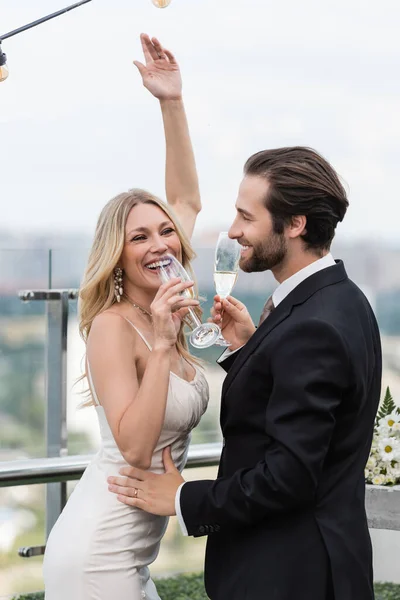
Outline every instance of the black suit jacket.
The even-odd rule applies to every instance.
[[[224,444],[217,481],[187,482],[180,493],[182,514],[190,535],[208,535],[205,575],[206,590],[212,600],[373,600],[372,555],[364,503],[365,495],[364,468],[369,454],[381,388],[381,352],[379,332],[374,315],[363,293],[348,279],[342,261],[335,265],[318,272],[299,284],[274,310],[240,351],[221,364],[229,370],[222,391],[221,422]]]

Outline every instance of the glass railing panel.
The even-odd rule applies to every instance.
[[[45,456],[46,452],[44,431],[45,423],[45,357],[46,329],[45,306],[43,302],[22,302],[17,295],[20,290],[47,288],[49,279],[49,268],[48,251],[39,249],[0,249],[0,442],[0,460]]]
[[[27,558],[18,557],[18,549],[22,547],[43,545],[45,538],[45,485],[34,485],[5,488],[0,488],[0,598],[8,598],[15,594],[44,590],[42,571],[43,556]]]
[[[99,443],[99,431],[96,414],[92,408],[80,408],[81,403],[85,400],[86,381],[79,381],[83,371],[85,352],[85,346],[79,334],[78,311],[78,300],[70,300],[69,305],[67,367],[67,414],[68,454],[87,454],[95,451]],[[79,245],[75,247],[51,249],[51,268],[52,286],[59,289],[78,289],[85,269],[89,248]]]

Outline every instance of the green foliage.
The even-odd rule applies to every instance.
[[[42,592],[38,592],[40,593],[33,593],[22,595],[24,596],[13,597],[12,600],[44,600],[44,593]]]
[[[400,600],[400,585],[396,584],[386,583],[376,583],[375,586],[375,600]]]
[[[0,337],[0,412],[15,420],[19,425],[26,426],[42,437],[44,426],[44,394],[40,387],[40,380],[43,368],[44,354],[44,348],[43,343],[30,342],[19,345],[13,344]]]
[[[197,575],[184,575],[156,581],[156,585],[159,595],[162,600],[207,600],[207,596],[204,589],[203,574],[199,574]]]
[[[158,580],[156,582],[158,592],[162,600],[208,600],[204,590],[203,577],[202,573],[195,575],[182,575],[171,578]],[[388,583],[376,583],[375,588],[376,600],[400,600],[400,585]],[[37,593],[16,597],[12,600],[44,600],[44,593]]]
[[[384,399],[381,405],[377,414],[376,421],[376,426],[378,426],[381,419],[382,419],[394,412],[400,413],[400,409],[396,405],[391,394],[389,386],[387,387]]]

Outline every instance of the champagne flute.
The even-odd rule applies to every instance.
[[[190,325],[193,329],[189,339],[191,344],[197,348],[206,348],[212,346],[218,338],[221,332],[220,328],[215,323],[202,323],[193,309],[189,307],[188,310],[190,317]],[[165,283],[174,278],[180,277],[183,282],[191,280],[187,272],[178,260],[172,255],[166,255],[162,261],[160,261],[159,274],[161,281]],[[193,297],[192,293],[187,289],[181,293],[188,297]]]
[[[240,255],[241,249],[240,244],[235,240],[228,237],[228,232],[220,232],[218,239],[215,254],[214,281],[217,293],[222,299],[229,296],[236,282],[238,276]],[[216,345],[228,347],[231,344],[225,340],[221,333],[216,342]]]

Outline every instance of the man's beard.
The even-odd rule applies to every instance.
[[[279,234],[273,233],[269,239],[264,244],[252,245],[252,255],[247,259],[243,257],[240,261],[239,265],[242,270],[249,273],[254,272],[261,272],[272,269],[282,262],[285,258],[287,253],[287,247],[286,240],[283,234]]]

